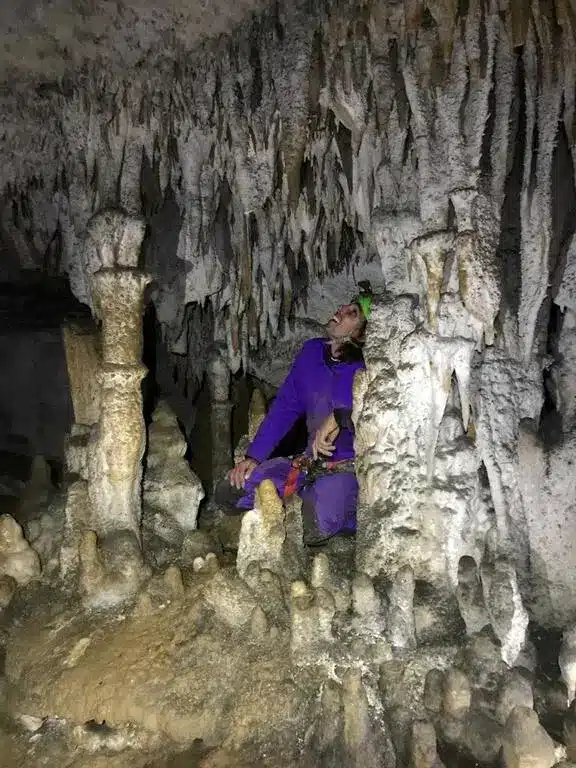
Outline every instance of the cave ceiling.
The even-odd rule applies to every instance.
[[[84,246],[87,222],[100,209],[117,206],[146,218],[149,227],[143,262],[157,284],[156,314],[169,350],[190,357],[191,330],[205,322],[190,309],[211,300],[217,337],[226,340],[234,369],[250,350],[281,335],[286,322],[315,303],[325,312],[325,294],[317,301],[312,288],[328,276],[363,267],[341,283],[341,295],[375,266],[392,292],[418,292],[410,244],[432,232],[472,228],[480,241],[481,266],[490,286],[502,281],[502,306],[494,306],[495,290],[469,298],[480,321],[513,315],[525,360],[542,346],[543,308],[554,298],[571,235],[575,123],[575,11],[572,0],[438,0],[239,2],[64,2],[32,2],[2,4],[0,120],[0,264],[69,276],[74,295],[89,304],[89,277],[97,266]],[[551,185],[559,168],[566,183]]]
[[[159,61],[174,60],[207,39],[230,31],[250,13],[263,7],[264,0],[238,0],[232,3],[224,0],[73,0],[6,0],[0,9],[0,79],[6,87],[12,87],[20,81],[56,82],[66,77],[72,77],[90,61],[103,67],[126,70],[153,67]]]

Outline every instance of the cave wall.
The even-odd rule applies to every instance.
[[[15,261],[19,251],[12,251],[12,271],[0,270],[0,450],[32,457],[39,455],[62,461],[64,454],[64,440],[73,419],[69,381],[61,325],[68,321],[91,321],[89,309],[75,299],[65,278],[51,274],[41,269],[25,269]]]
[[[33,457],[39,454],[49,458],[62,460],[64,455],[64,440],[72,421],[72,410],[64,350],[60,329],[9,331],[0,334],[0,356],[3,372],[0,376],[0,450]]]
[[[153,299],[167,371],[180,383],[182,398],[200,385],[209,348],[221,345],[234,373],[242,367],[271,382],[279,381],[295,347],[364,276],[389,296],[413,293],[420,303],[416,321],[442,353],[438,371],[451,375],[449,349],[466,349],[458,396],[451,405],[473,424],[475,458],[487,471],[500,548],[515,559],[521,572],[530,574],[535,510],[557,504],[569,525],[573,517],[555,493],[571,456],[573,409],[574,217],[569,206],[558,202],[574,197],[575,17],[570,0],[511,2],[504,0],[377,2],[330,1],[278,3],[243,22],[232,34],[208,41],[192,52],[178,46],[126,73],[93,57],[70,77],[31,83],[29,93],[14,89],[3,94],[1,153],[4,158],[0,230],[26,267],[42,267],[68,274],[76,297],[90,305],[89,279],[99,261],[85,239],[86,224],[95,211],[116,206],[145,216],[148,227],[141,263],[154,279]],[[555,465],[538,433],[546,377],[560,424],[559,457]],[[542,464],[550,479],[538,495],[524,479]],[[437,437],[447,391],[426,409]],[[567,528],[555,537],[547,534],[549,560],[559,556]],[[549,340],[551,311],[564,313],[554,344]],[[429,480],[432,451],[427,441],[425,472]],[[537,436],[526,452],[524,436],[531,431]]]

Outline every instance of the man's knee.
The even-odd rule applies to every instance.
[[[303,494],[303,507],[302,512],[305,531],[311,539],[324,538],[344,534],[353,534],[356,528],[356,510],[358,494],[358,485],[354,473],[335,473],[318,478],[308,492]]]

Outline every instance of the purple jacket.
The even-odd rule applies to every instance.
[[[331,360],[328,343],[325,339],[317,338],[306,342],[297,356],[271,407],[246,453],[247,456],[261,462],[268,458],[276,446],[300,417],[305,416],[309,437],[307,453],[311,454],[311,446],[316,431],[331,412],[340,409],[347,411],[352,410],[352,397],[353,379],[356,371],[364,367],[363,361],[343,362]],[[334,453],[330,459],[336,461],[354,458],[354,435],[350,426],[343,426],[336,440]]]

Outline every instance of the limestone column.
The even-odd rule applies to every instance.
[[[96,423],[99,417],[99,400],[100,394],[97,379],[100,363],[100,336],[98,331],[82,325],[71,323],[62,327],[62,335],[66,359],[70,392],[73,407],[75,424],[80,425],[90,426]]]
[[[231,467],[232,463],[232,451],[231,418],[232,405],[229,398],[230,392],[230,370],[225,359],[219,351],[215,351],[210,357],[207,367],[207,379],[211,403],[212,469],[212,482],[213,488]]]
[[[151,278],[137,269],[138,255],[144,234],[144,221],[126,216],[123,241],[129,248],[120,248],[121,258],[110,247],[105,228],[92,227],[92,236],[97,246],[101,245],[102,267],[91,276],[91,288],[95,314],[102,324],[101,335],[101,365],[98,377],[100,388],[100,414],[90,453],[89,480],[89,493],[93,530],[100,536],[121,531],[130,531],[140,538],[142,461],[146,438],[141,389],[141,382],[147,370],[141,363],[142,349],[142,317],[144,306],[144,291]]]
[[[62,335],[66,358],[69,386],[74,415],[74,420],[66,440],[66,470],[69,475],[76,475],[87,480],[87,448],[93,426],[98,423],[100,410],[100,387],[98,381],[100,366],[100,334],[99,330],[86,324],[71,323],[62,327]]]

